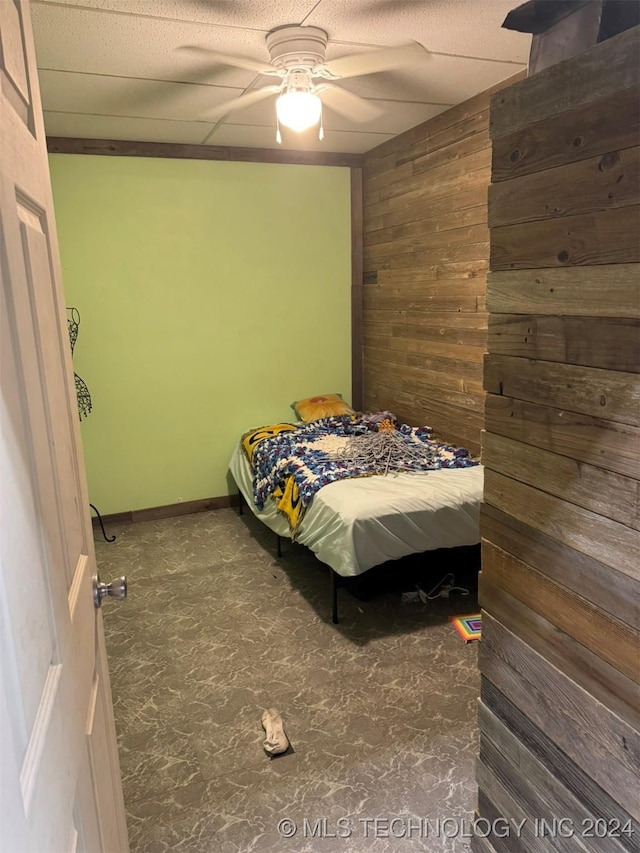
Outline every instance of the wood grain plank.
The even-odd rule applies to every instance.
[[[464,283],[440,281],[407,283],[400,286],[384,286],[376,285],[368,286],[363,289],[364,310],[388,310],[400,309],[410,311],[417,310],[422,311],[426,310],[459,312],[470,311],[476,313],[476,294],[482,286],[481,280],[470,280],[470,284]]]
[[[386,349],[399,350],[421,354],[428,358],[440,359],[444,369],[449,369],[454,364],[461,363],[461,369],[467,370],[466,365],[474,365],[468,373],[480,379],[482,375],[481,367],[485,351],[483,347],[477,346],[465,346],[454,343],[448,343],[406,335],[397,335],[384,338],[366,335],[365,343],[370,346],[378,344]]]
[[[634,27],[594,47],[578,56],[556,64],[534,75],[503,90],[491,99],[490,128],[492,139],[513,132],[532,123],[551,117],[568,110],[597,101],[623,90],[639,84],[640,68],[636,60],[640,50],[640,27]]]
[[[430,318],[419,317],[417,323],[390,323],[388,334],[393,337],[405,337],[427,341],[438,342],[439,345],[470,347],[476,352],[483,354],[486,350],[487,328],[473,329],[463,329],[452,323],[435,326],[422,321]],[[487,316],[484,314],[476,314],[475,316],[481,318]],[[456,355],[455,350],[451,349],[449,353]],[[480,355],[478,360],[482,361],[484,356]],[[461,360],[477,360],[464,358]],[[452,313],[453,317],[459,316]]]
[[[462,177],[481,170],[487,175],[490,168],[491,155],[488,147],[447,163],[436,170],[428,172],[414,172],[411,177],[380,187],[378,191],[380,202],[403,196],[409,196],[413,193],[428,189],[435,190],[439,188],[453,184]]]
[[[487,128],[489,94],[484,94],[404,134],[365,157],[364,175],[365,197],[365,268],[369,284],[362,290],[366,318],[364,367],[366,408],[392,408],[403,421],[416,424],[430,423],[440,438],[478,452],[483,418],[482,359],[486,346],[486,318],[484,310],[488,245],[486,193],[489,179],[490,150]]]
[[[366,317],[363,324],[364,333],[370,338],[373,337],[392,337],[391,323],[376,323],[368,322]],[[389,312],[380,312],[383,313],[391,313]]]
[[[577,764],[588,774],[636,820],[640,814],[640,804],[636,795],[637,768],[640,761],[640,738],[637,732],[559,671],[528,645],[493,619],[488,613],[483,613],[483,637],[479,652],[482,673],[494,684]]]
[[[482,93],[477,96],[453,107],[398,135],[365,153],[363,157],[365,180],[369,180],[381,173],[411,163],[418,157],[445,147],[464,138],[487,128],[488,122],[490,95]]]
[[[419,236],[428,233],[440,233],[442,239],[446,239],[445,232],[476,225],[487,225],[487,211],[486,200],[482,203],[462,210],[452,210],[448,207],[449,212],[436,216],[431,215],[427,218],[421,218],[417,221],[412,221],[388,227],[382,227],[377,230],[366,232],[364,243],[368,246]]]
[[[367,192],[375,191],[386,185],[395,183],[410,177],[413,173],[413,165],[411,162],[398,166],[395,162],[395,157],[389,168],[383,171],[378,171],[372,174],[369,170],[365,169],[363,177]]]
[[[480,760],[492,771],[505,787],[513,793],[517,801],[526,803],[526,809],[529,814],[545,817],[570,820],[575,829],[582,828],[584,818],[596,819],[600,815],[595,815],[568,790],[545,766],[484,703],[480,702],[478,708],[478,719],[481,732],[481,745]],[[596,853],[602,853],[602,839],[586,837],[584,833],[579,833],[580,840],[586,850]],[[607,840],[612,853],[620,853],[626,849],[615,837]],[[569,837],[564,840],[571,844],[575,839]]]
[[[410,130],[414,132],[414,142],[408,142],[394,152],[370,163],[365,154],[365,174],[372,177],[381,172],[394,168],[400,168],[408,164],[413,170],[413,164],[418,158],[445,150],[451,145],[484,132],[488,130],[489,98],[485,97],[482,106],[476,113],[446,127],[442,127],[438,131],[438,120],[447,114],[443,113],[426,123],[421,134],[417,133],[419,126]]]
[[[425,229],[413,235],[404,237],[397,237],[392,240],[376,243],[367,243],[365,247],[365,253],[374,253],[377,257],[396,256],[401,254],[416,253],[425,250],[443,248],[450,250],[455,246],[489,242],[489,233],[485,223],[475,225],[453,228],[443,231]]]
[[[492,393],[540,404],[548,404],[577,413],[636,426],[640,424],[640,385],[636,374],[572,365],[567,365],[499,355],[490,355],[486,357],[484,378],[485,390]]]
[[[150,142],[144,141],[58,137],[47,137],[47,149],[49,153],[77,154],[136,157],[154,157],[168,159],[220,160],[227,161],[339,166],[359,168],[362,164],[362,155],[342,153],[285,149],[265,149],[228,146],[213,146],[194,144]]]
[[[414,174],[419,174],[439,169],[451,163],[481,151],[487,151],[491,157],[490,149],[491,143],[487,126],[472,135],[467,136],[437,150],[422,154],[411,161]]]
[[[493,94],[525,78],[527,69],[518,70],[515,74],[473,97],[408,130],[372,149],[364,154],[364,164],[368,174],[389,168],[390,163],[402,164],[402,153],[409,151],[409,158],[414,160],[418,153],[426,153],[430,150],[435,150],[474,132],[479,127],[486,127],[488,105]],[[479,116],[478,120],[474,124],[474,119]],[[428,144],[434,147],[427,148]]]
[[[638,530],[640,526],[638,507],[638,493],[640,485],[637,480],[599,468],[490,432],[485,432],[482,444],[482,460],[485,467],[567,501]]]
[[[487,284],[488,311],[496,313],[581,316],[640,319],[640,299],[639,272],[636,264],[614,264],[589,267],[568,267],[557,269],[498,271],[489,273]]]
[[[504,626],[541,654],[547,660],[616,714],[633,728],[638,726],[638,681],[628,678],[584,645],[574,639],[548,620],[501,587],[491,583],[483,570],[479,576],[479,593],[483,609]]]
[[[473,191],[485,191],[488,186],[490,177],[490,168],[487,166],[468,173],[450,176],[448,180],[441,179],[435,182],[424,179],[419,187],[378,201],[368,201],[365,197],[365,217],[389,214],[414,205],[425,205],[452,195],[456,193],[469,193]]]
[[[376,226],[387,228],[409,223],[431,222],[435,219],[449,215],[453,217],[470,208],[483,207],[485,223],[487,219],[487,197],[488,177],[486,181],[478,182],[471,189],[456,191],[454,187],[449,194],[425,202],[418,199],[403,207],[380,214],[378,217],[368,216],[366,222],[382,220],[382,226]]]
[[[544,315],[492,314],[489,320],[488,337],[488,349],[490,353],[519,357],[636,373],[640,372],[640,321],[626,318],[574,317],[556,317]]]
[[[627,574],[614,570],[595,559],[561,542],[557,539],[531,526],[526,520],[522,521],[484,502],[481,507],[480,528],[482,537],[488,540],[544,574],[631,627],[636,631],[640,630],[640,609],[637,603],[637,579]]]
[[[556,849],[548,838],[536,834],[533,815],[529,815],[523,807],[522,803],[516,800],[492,771],[483,761],[477,761],[476,776],[479,788],[478,806],[480,814],[488,822],[489,826],[500,826],[505,817],[516,823],[521,828],[517,837],[507,836],[503,837],[498,833],[491,833],[488,838],[497,853],[512,853],[516,850],[520,853],[551,853]],[[578,848],[577,853],[583,853]]]
[[[447,281],[460,283],[469,279],[477,279],[476,286],[479,292],[485,293],[488,263],[488,254],[485,258],[463,261],[451,261],[435,264],[416,264],[400,269],[386,269],[378,272],[378,284],[401,284],[422,281]]]
[[[475,456],[480,450],[480,432],[482,425],[482,415],[474,412],[452,406],[435,399],[423,400],[412,393],[406,394],[394,388],[386,389],[379,385],[373,389],[367,388],[366,406],[372,410],[385,409],[393,411],[400,421],[413,425],[427,425],[433,429],[434,437],[441,441],[457,446],[465,447]]]
[[[486,396],[485,415],[485,429],[490,432],[523,442],[558,454],[636,479],[640,479],[640,428],[622,424],[543,405],[538,405],[504,396],[490,394]]]
[[[602,818],[608,822],[612,821],[624,826],[630,819],[630,815],[555,744],[549,738],[530,718],[521,711],[491,682],[487,678],[481,677],[481,701],[554,776],[581,803],[593,814]],[[633,836],[621,835],[619,840],[624,848],[634,853],[638,853],[638,827],[635,823]]]
[[[404,375],[406,366],[406,355],[392,351],[386,351],[379,348],[365,348],[364,352],[367,377],[369,369],[385,371],[399,375]],[[441,389],[464,393],[465,389],[464,379],[460,376],[436,371],[430,371],[412,367],[407,372],[419,373],[425,383]],[[397,370],[400,366],[403,370]],[[368,380],[367,386],[371,385]]]
[[[610,94],[605,98],[560,113],[494,139],[492,153],[492,181],[497,182],[533,173],[631,147],[636,144],[640,134],[640,88],[633,87]]]
[[[423,144],[429,141],[433,142],[434,150],[450,143],[450,137],[442,136],[451,130],[454,141],[474,132],[477,126],[486,127],[488,118],[488,111],[491,95],[498,91],[500,86],[508,85],[509,81],[503,81],[496,87],[483,92],[388,140],[365,153],[364,158],[365,175],[375,174],[377,170],[389,168],[389,162],[399,162],[399,153],[410,151],[415,144]],[[484,112],[484,119],[465,130],[465,123]]]
[[[460,343],[472,343],[472,345],[480,345],[482,341],[486,340],[487,324],[487,314],[470,315],[453,312],[445,312],[419,311],[411,312],[401,309],[389,311],[372,309],[366,312],[364,317],[365,322],[376,323],[388,323],[392,328],[405,326],[414,327],[420,327],[425,338],[432,334],[436,340],[444,340]],[[473,343],[462,338],[458,339],[455,335],[478,334],[484,335],[482,339],[473,338]]]
[[[636,631],[568,588],[550,579],[527,564],[485,539],[482,544],[482,569],[483,583],[488,584],[494,589],[503,591],[519,601],[585,647],[636,684],[640,681],[640,637]],[[490,590],[486,588],[482,595],[482,606],[492,613]],[[561,663],[559,668],[572,678],[574,673]],[[635,590],[640,594],[640,583]],[[515,633],[522,637],[517,627]]]
[[[471,840],[471,848],[472,853],[496,853],[495,849],[488,839],[485,836],[475,835]]]
[[[640,208],[636,205],[627,207],[525,223],[496,227],[491,230],[490,268],[494,270],[554,268],[554,267],[636,263],[640,260],[640,242],[638,235],[640,228]]]
[[[602,155],[561,166],[545,171],[519,177],[493,184],[489,188],[489,203],[488,214],[489,224],[492,228],[537,220],[549,219],[625,207],[636,204],[640,193],[640,149],[636,147],[620,150],[611,150]]]
[[[486,260],[489,253],[489,242],[468,243],[464,242],[458,245],[449,245],[445,239],[442,245],[436,248],[388,256],[389,269],[401,269],[466,261],[476,262]]]
[[[401,373],[387,365],[370,362],[367,369],[368,381],[368,387],[372,390],[378,387],[386,389],[386,394],[391,390],[398,390],[422,400],[438,399],[442,403],[482,414],[484,403],[484,395],[480,393],[471,393],[464,390],[464,376],[460,372],[459,379],[461,390],[452,390],[437,384],[431,384],[429,380],[429,373],[425,374],[424,370],[408,366],[403,369]],[[434,371],[433,375],[437,382],[441,374]]]
[[[543,839],[551,844],[553,850],[562,853],[582,853],[595,848],[586,847],[579,833],[554,832],[550,829],[545,833],[543,821],[547,821],[547,825],[554,826],[554,819],[563,819],[568,824],[569,820],[566,814],[558,814],[558,802],[548,801],[550,791],[546,783],[547,779],[542,766],[526,761],[526,756],[521,756],[524,766],[520,769],[514,767],[505,757],[496,744],[485,736],[481,736],[479,761],[497,780],[528,816],[529,832],[537,841]],[[582,811],[581,820],[588,816]]]
[[[137,523],[206,511],[211,511],[238,505],[238,495],[234,494],[200,499],[172,504],[132,510],[125,513],[108,514],[103,516],[103,522],[124,522]]]
[[[485,502],[574,549],[636,580],[640,579],[640,544],[637,532],[624,525],[500,474],[487,468],[484,483],[484,498]]]

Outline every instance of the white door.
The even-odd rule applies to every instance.
[[[0,849],[9,853],[62,853],[85,850],[94,853],[127,851],[128,846],[101,616],[92,603],[95,560],[64,304],[44,133],[28,4],[19,0],[0,0],[0,280],[2,292],[0,339],[1,376],[0,425]]]

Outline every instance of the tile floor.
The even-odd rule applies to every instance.
[[[401,851],[468,851],[462,819],[470,820],[475,803],[476,701],[479,691],[475,644],[464,645],[447,619],[448,614],[474,612],[476,595],[403,605],[400,594],[420,572],[435,582],[451,565],[451,555],[411,558],[392,568],[395,585],[387,575],[366,602],[340,590],[340,625],[330,624],[328,571],[305,548],[285,542],[281,560],[275,557],[275,537],[250,515],[225,510],[133,525],[111,526],[118,539],[109,545],[96,535],[98,561],[103,579],[126,573],[129,581],[129,600],[103,608],[131,848],[134,853],[250,853]],[[271,705],[280,708],[295,753],[271,761],[262,750],[261,711]],[[465,550],[457,580],[473,584],[475,555]],[[454,819],[438,828],[437,820]]]

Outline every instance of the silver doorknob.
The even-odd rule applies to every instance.
[[[127,598],[127,581],[124,575],[108,583],[101,582],[98,576],[94,576],[94,603],[96,608],[100,607],[104,598],[111,597],[121,601]]]

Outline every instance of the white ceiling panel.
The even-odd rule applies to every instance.
[[[83,114],[44,112],[45,129],[47,136],[72,137],[98,139],[115,139],[137,141],[164,142],[199,144],[211,129],[211,125],[193,122],[174,122],[163,120],[136,118],[128,118]]]
[[[410,40],[418,41],[431,51],[446,53],[527,63],[531,36],[500,28],[509,11],[519,4],[513,0],[412,0],[389,2],[373,0],[322,0],[305,21],[306,25],[319,26],[327,31],[331,39],[373,45],[388,45]]]
[[[55,71],[40,71],[39,75],[43,100],[48,111],[85,112],[95,114],[154,118],[187,121],[206,121],[206,110],[237,96],[242,90],[229,88],[157,81],[110,77]]]
[[[243,91],[273,84],[275,78],[210,60],[205,48],[268,62],[265,33],[277,26],[300,22],[325,28],[330,36],[326,59],[370,52],[378,47],[417,40],[426,47],[424,53],[402,55],[397,70],[340,80],[336,85],[364,97],[380,108],[380,115],[363,124],[325,107],[325,142],[318,142],[317,131],[300,137],[288,132],[283,146],[362,152],[513,75],[525,67],[530,37],[502,30],[500,24],[515,0],[31,0],[44,107],[51,134],[204,143],[214,127],[213,140],[222,144],[263,147],[274,146],[274,98],[232,114],[222,123],[207,122],[207,110],[239,96]],[[200,54],[179,49],[189,45],[205,49]]]
[[[457,104],[517,73],[522,70],[522,65],[431,54],[418,67],[415,63],[406,68],[400,68],[395,71],[351,78],[339,84],[366,98],[402,99],[432,103]]]
[[[194,21],[211,24],[260,29],[266,32],[275,26],[274,22],[300,24],[317,4],[317,0],[63,0],[67,5],[168,19],[178,21]],[[44,3],[59,3],[59,0],[35,0]]]
[[[205,69],[211,68],[211,81],[221,85],[246,87],[255,76],[253,72],[208,62],[179,49],[187,45],[195,45],[268,60],[263,33],[259,31],[170,22],[162,20],[41,4],[36,4],[32,10],[38,66],[42,68],[167,80],[189,81]]]
[[[276,143],[274,128],[231,124],[227,123],[219,126],[207,144],[263,148],[324,151],[344,153],[362,153],[393,137],[393,134],[385,134],[336,131],[326,131],[324,141],[320,142],[317,137],[317,130],[302,134],[297,134],[283,129],[283,145]]]

